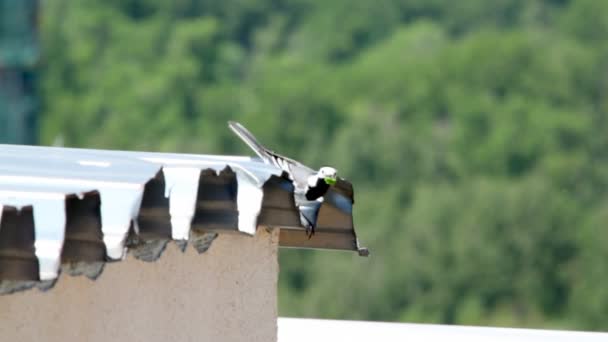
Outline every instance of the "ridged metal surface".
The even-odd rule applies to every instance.
[[[352,221],[353,192],[351,184],[342,180],[325,195],[324,200],[296,209],[293,192],[294,188],[288,176],[279,169],[254,158],[243,157],[97,150],[9,145],[0,145],[0,294],[35,286],[46,288],[52,285],[61,270],[73,274],[83,274],[95,279],[102,270],[105,262],[123,259],[128,251],[141,260],[152,261],[159,257],[170,239],[184,248],[189,241],[199,252],[205,252],[219,233],[254,234],[258,226],[281,228],[280,245],[289,247],[321,248],[355,250],[367,256],[367,250],[359,247]],[[313,211],[317,227],[315,235],[309,239],[300,223],[300,211]]]

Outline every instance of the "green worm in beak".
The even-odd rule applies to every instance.
[[[329,177],[325,177],[324,180],[326,184],[331,185],[335,185],[337,181],[337,179],[335,178]]]

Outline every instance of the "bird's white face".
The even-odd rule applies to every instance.
[[[337,170],[331,167],[323,167],[319,170],[319,174],[318,172],[320,178],[324,179],[325,182],[330,185],[335,185],[337,181]]]

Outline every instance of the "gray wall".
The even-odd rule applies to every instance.
[[[36,289],[0,297],[0,341],[144,341],[148,342],[217,341],[276,341],[278,260],[278,229],[271,233],[260,228],[255,238],[238,235],[219,235],[207,253],[199,255],[190,246],[184,254],[172,242],[158,261],[151,263],[143,262],[130,257],[121,262],[107,264],[101,276],[95,282],[83,277],[73,277],[63,274],[54,288],[44,294]]]

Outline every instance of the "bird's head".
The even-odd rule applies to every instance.
[[[337,170],[331,167],[321,167],[318,173],[319,178],[323,179],[328,185],[335,185],[337,181]]]

